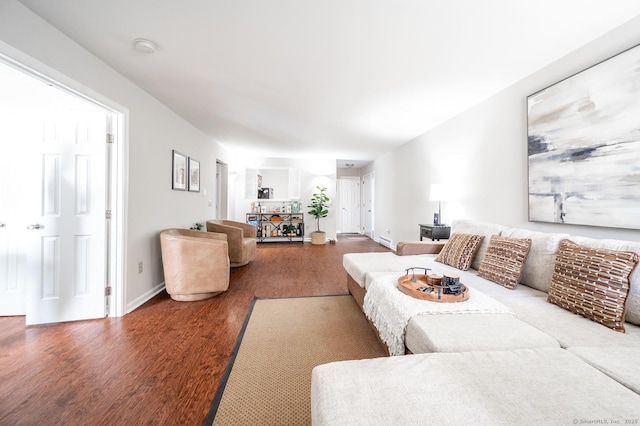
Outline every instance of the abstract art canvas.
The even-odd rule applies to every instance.
[[[640,45],[626,51],[527,97],[528,117],[528,141],[529,221],[640,229]]]

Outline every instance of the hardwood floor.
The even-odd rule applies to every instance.
[[[347,293],[346,273],[342,267],[342,254],[352,252],[389,251],[371,240],[339,239],[334,245],[316,246],[309,244],[259,244],[256,260],[244,267],[232,269],[229,290],[217,297],[200,302],[174,302],[164,292],[125,317],[41,326],[24,327],[24,317],[0,317],[0,425],[24,425],[47,424],[81,425],[150,424],[158,425],[181,424],[198,425],[203,424],[253,297],[315,296]]]

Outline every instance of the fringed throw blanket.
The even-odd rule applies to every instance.
[[[463,302],[449,303],[433,302],[414,298],[403,293],[397,288],[398,276],[381,276],[373,281],[369,287],[365,296],[363,309],[366,316],[375,325],[382,340],[387,346],[391,356],[403,355],[405,351],[404,338],[407,325],[412,316],[421,315],[448,314],[472,314],[485,313],[489,314],[502,313],[512,313],[512,311],[504,305],[481,292],[475,289],[469,288],[469,299]]]

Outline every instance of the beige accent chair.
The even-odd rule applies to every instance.
[[[201,300],[215,296],[228,289],[230,274],[230,267],[226,235],[214,233],[181,229],[167,229],[160,232],[161,248],[166,289],[172,299],[179,301],[194,301]]]
[[[247,264],[255,258],[257,243],[257,229],[254,225],[228,220],[208,220],[206,223],[206,228],[208,232],[223,233],[227,235],[227,239],[229,250],[229,256],[231,267],[239,267]]]

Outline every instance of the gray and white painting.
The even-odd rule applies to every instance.
[[[640,229],[640,45],[528,97],[529,220],[534,221]]]

